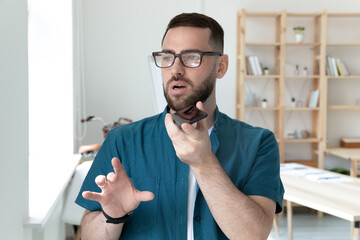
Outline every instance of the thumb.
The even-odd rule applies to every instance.
[[[138,191],[137,196],[138,201],[140,202],[145,201],[149,201],[154,199],[154,194],[152,192],[148,191]]]
[[[196,108],[198,108],[200,110],[205,111],[204,108],[203,103],[200,101],[199,100],[196,104]]]

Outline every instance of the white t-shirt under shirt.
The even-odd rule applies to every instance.
[[[196,198],[197,182],[193,172],[190,167],[189,169],[188,182],[188,198],[187,217],[187,240],[193,240],[194,238],[193,227],[194,207]],[[212,126],[208,131],[209,135],[210,135],[213,128]]]

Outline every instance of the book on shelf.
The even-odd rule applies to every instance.
[[[331,56],[328,56],[328,61],[330,72],[330,76],[339,76],[338,70],[337,70],[335,58]]]
[[[313,108],[317,107],[318,106],[320,91],[319,89],[315,89],[317,90],[313,90],[309,92],[308,97],[306,102],[306,106]]]
[[[247,61],[248,62],[246,62],[248,66],[247,65],[247,70],[249,75],[263,75],[262,67],[260,62],[258,56],[248,56],[246,57]]]
[[[327,56],[327,74],[330,76],[349,76],[350,74],[350,73],[345,63],[345,62],[338,58],[330,56]]]
[[[336,59],[333,57],[331,57],[331,66],[333,69],[334,75],[332,76],[339,76],[339,74],[338,70],[336,66]]]
[[[257,75],[263,75],[261,63],[260,62],[258,56],[254,56],[256,69]]]
[[[336,59],[336,65],[340,76],[349,76],[350,74],[348,69],[345,63],[345,61],[344,63],[341,59],[337,58]]]
[[[330,76],[334,76],[334,70],[332,64],[331,56],[327,56],[326,61],[327,59],[327,75]]]
[[[255,63],[253,59],[249,56],[250,57],[246,57],[246,61],[247,67],[246,66],[247,74],[250,75],[256,75]]]

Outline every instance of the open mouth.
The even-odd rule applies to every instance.
[[[182,85],[175,85],[174,84],[173,89],[177,90],[175,89],[181,89],[186,87]]]
[[[171,89],[175,90],[182,89],[186,88],[187,86],[186,82],[185,82],[181,80],[176,80],[178,81],[172,81],[170,85]]]

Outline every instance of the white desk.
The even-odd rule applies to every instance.
[[[353,236],[354,240],[359,240],[360,216],[360,179],[353,178],[347,176],[313,168],[298,164],[297,165],[296,169],[291,170],[291,168],[286,169],[285,165],[289,166],[289,164],[282,165],[281,172],[281,177],[285,190],[284,198],[287,202],[288,211],[287,215],[288,219],[288,229],[289,239],[292,239],[292,209],[291,204],[292,202],[344,219],[350,221],[354,225]],[[323,174],[324,178],[329,174],[338,178],[323,180],[314,180],[317,171],[322,171],[319,175]]]
[[[24,225],[25,227],[42,230],[57,204],[60,200],[64,191],[68,184],[75,170],[75,168],[81,158],[80,154],[61,156],[56,154],[53,156],[38,156],[30,157],[29,162],[29,215]],[[44,169],[50,169],[50,171],[44,171]]]
[[[359,171],[357,166],[359,161],[360,161],[360,148],[330,148],[330,149],[325,150],[326,154],[330,154],[338,157],[350,160],[351,162],[350,176],[357,177],[360,171]]]

